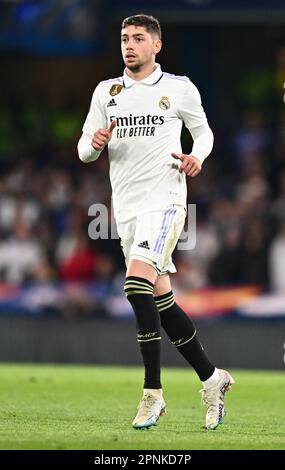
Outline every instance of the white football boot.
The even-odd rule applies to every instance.
[[[226,414],[224,404],[225,397],[225,393],[230,390],[231,386],[235,381],[227,371],[219,369],[219,381],[214,385],[208,388],[204,388],[200,391],[202,394],[202,399],[203,403],[207,406],[206,423],[206,428],[213,430],[217,428],[219,424],[223,423],[223,418]]]
[[[138,407],[138,412],[135,418],[132,423],[132,426],[137,429],[149,428],[156,425],[160,416],[166,413],[166,405],[163,398],[161,393],[153,393],[150,391],[144,393],[144,395]]]

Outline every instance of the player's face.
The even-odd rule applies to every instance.
[[[156,54],[161,50],[161,42],[156,35],[152,35],[146,31],[144,27],[132,25],[122,29],[121,34],[121,49],[124,62],[127,68],[134,72],[139,71],[145,66],[154,61]]]

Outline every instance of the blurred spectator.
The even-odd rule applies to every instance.
[[[0,267],[1,279],[4,281],[19,285],[29,281],[35,281],[39,280],[44,281],[49,279],[49,270],[45,259],[44,250],[39,240],[34,239],[28,226],[20,219],[15,222],[13,234],[4,241],[0,242]]]
[[[113,258],[107,254],[103,254],[98,255],[96,266],[96,280],[101,282],[108,281],[112,281],[115,271],[115,267]]]
[[[12,229],[19,214],[21,214],[21,218],[26,225],[33,227],[39,219],[40,215],[40,207],[38,202],[32,197],[24,193],[20,194],[16,194],[10,191],[8,192],[2,193],[2,197],[0,199],[0,223],[2,231],[8,232]]]
[[[71,195],[71,186],[70,177],[69,173],[63,170],[54,170],[52,174],[52,178],[50,182],[49,188],[48,199],[49,206],[58,210],[63,207],[64,207],[69,203]]]
[[[64,281],[94,281],[97,258],[96,254],[90,246],[89,240],[87,234],[83,231],[77,233],[73,240],[73,246],[70,246],[70,251],[66,253],[59,263],[59,277]]]
[[[240,204],[233,200],[230,200],[223,198],[218,197],[212,201],[211,211],[209,215],[209,223],[214,229],[220,239],[227,230],[233,228],[240,228],[242,221],[242,208]]]
[[[212,261],[210,269],[210,279],[214,285],[228,285],[241,284],[243,280],[241,257],[241,235],[240,230],[236,227],[232,226],[227,229],[222,238],[221,248],[218,254]]]
[[[250,162],[249,162],[244,172],[243,178],[236,186],[236,200],[242,207],[243,212],[246,216],[252,213],[259,213],[257,214],[267,213],[269,209],[269,200],[270,192],[268,183],[264,175],[265,171],[260,158],[257,157]]]
[[[176,260],[175,263],[177,269],[177,273],[173,275],[172,282],[173,288],[177,294],[186,290],[192,289],[201,288],[207,285],[208,280],[206,271],[202,267],[199,263],[193,264],[191,260],[187,258],[182,254],[186,252],[181,251]]]
[[[233,139],[233,149],[237,157],[237,167],[243,172],[256,154],[262,153],[266,153],[269,147],[270,139],[270,135],[265,123],[263,115],[256,110],[247,110],[242,117],[241,127],[235,133]]]
[[[181,258],[183,255],[183,261],[180,260],[181,269],[184,270],[186,267],[185,262],[188,266],[189,272],[192,285],[193,283],[197,286],[202,287],[202,285],[206,285],[208,281],[208,273],[210,264],[212,260],[216,255],[219,249],[219,239],[214,229],[208,224],[208,220],[205,214],[199,216],[198,214],[196,230],[196,246],[191,250],[181,252]]]
[[[254,216],[248,220],[244,226],[244,230],[242,234],[242,239],[240,251],[241,281],[246,284],[259,284],[264,286],[264,287],[268,285],[268,250],[266,236],[266,225],[261,218]]]

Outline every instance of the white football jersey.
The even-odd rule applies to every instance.
[[[190,131],[200,126],[208,126],[206,116],[202,106],[199,92],[193,83],[186,76],[178,76],[162,72],[160,65],[156,63],[156,69],[152,74],[140,81],[133,80],[126,73],[121,77],[100,82],[94,92],[89,112],[83,127],[83,133],[92,136],[97,129],[109,127],[112,120],[116,120],[117,124],[113,131],[112,137],[108,145],[113,203],[115,218],[122,221],[134,216],[141,212],[168,206],[172,204],[186,206],[186,188],[185,173],[179,173],[180,161],[176,160],[171,156],[171,152],[182,153],[180,138],[183,121]]]

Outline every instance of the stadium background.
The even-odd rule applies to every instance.
[[[202,340],[214,361],[224,367],[284,369],[285,337],[285,65],[285,4],[281,1],[264,2],[208,0],[165,2],[131,1],[0,1],[0,45],[1,63],[0,120],[0,360],[4,361],[135,365],[141,363],[135,339],[133,317],[123,294],[124,264],[118,240],[90,240],[87,229],[94,217],[87,215],[93,202],[103,203],[110,209],[110,189],[106,151],[96,163],[85,165],[79,161],[76,147],[94,88],[99,81],[121,75],[123,67],[120,52],[120,21],[125,16],[142,11],[158,17],[162,24],[164,48],[157,58],[163,69],[176,74],[189,76],[198,87],[215,137],[214,151],[204,164],[204,170],[198,178],[189,179],[189,203],[197,203],[197,245],[195,250],[176,252],[175,257],[178,272],[173,282],[178,301],[196,321]],[[186,365],[166,340],[163,346],[163,365]],[[191,151],[191,137],[184,130],[182,138],[184,152]],[[112,342],[112,348],[103,348],[107,341]]]

